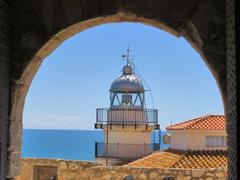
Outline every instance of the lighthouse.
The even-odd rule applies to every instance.
[[[110,104],[109,108],[98,108],[96,111],[96,118],[95,129],[102,129],[104,133],[104,142],[95,142],[95,151],[96,161],[104,165],[115,165],[137,159],[147,155],[160,148],[159,143],[156,143],[151,137],[153,130],[159,130],[158,117],[158,109],[150,109],[146,107],[145,98],[145,91],[142,79],[141,80],[140,75],[135,72],[136,70],[135,66],[129,53],[129,48],[127,54],[122,56],[126,63],[122,70],[122,74],[113,81],[110,88]]]

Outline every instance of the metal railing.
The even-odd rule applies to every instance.
[[[115,143],[111,143],[95,142],[95,157],[108,157],[113,158],[130,159],[134,159],[143,157],[155,151],[160,149],[160,147],[158,143],[144,144],[127,144]]]
[[[158,110],[156,109],[116,109],[102,108],[98,108],[96,111],[96,123],[99,124],[110,124],[114,125],[121,124],[119,125],[138,124],[158,124]]]

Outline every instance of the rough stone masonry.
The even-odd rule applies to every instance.
[[[0,131],[0,152],[0,175],[1,179],[9,178],[13,178],[20,173],[20,164],[22,137],[22,114],[24,106],[25,97],[32,80],[43,60],[47,56],[64,41],[73,35],[93,26],[107,23],[120,22],[140,22],[166,31],[178,37],[183,36],[201,56],[204,61],[208,66],[216,80],[222,95],[227,119],[228,147],[229,163],[228,167],[229,175],[228,179],[236,179],[239,171],[237,164],[240,160],[237,139],[240,126],[238,124],[239,114],[237,111],[238,106],[239,90],[237,87],[239,66],[236,63],[236,58],[240,55],[236,53],[236,36],[239,36],[239,31],[236,27],[235,13],[237,12],[235,4],[235,0],[164,0],[70,0],[0,0]]]

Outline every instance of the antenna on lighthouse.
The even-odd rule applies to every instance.
[[[127,53],[122,55],[121,58],[122,56],[123,60],[127,62],[127,66],[132,65],[135,70],[135,64],[134,66],[133,59],[134,55],[130,55],[130,49],[128,44]]]
[[[126,58],[127,64],[128,66],[130,62],[129,55],[130,57],[129,53],[130,55],[129,51],[130,53],[129,47],[128,45]]]

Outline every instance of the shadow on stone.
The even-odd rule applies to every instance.
[[[122,179],[125,180],[135,180],[135,177],[133,175],[129,175],[127,176],[126,176]]]
[[[162,179],[165,180],[175,180],[175,178],[171,176],[166,176]]]

